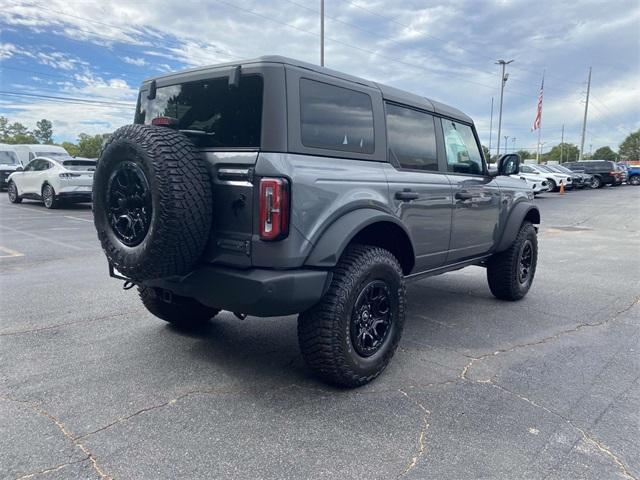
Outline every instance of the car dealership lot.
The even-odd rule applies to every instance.
[[[79,205],[47,211],[38,203],[9,204],[4,193],[0,198],[0,425],[0,478],[138,478],[639,478],[640,381],[640,216],[636,215],[640,189],[625,186],[542,196],[536,200],[542,215],[539,267],[532,291],[519,303],[495,301],[487,287],[484,269],[474,268],[410,284],[407,321],[400,348],[389,368],[374,383],[353,391],[333,389],[313,379],[303,365],[297,346],[295,317],[239,320],[226,311],[200,331],[178,331],[146,312],[133,291],[122,291],[120,282],[110,279],[91,221],[91,206]]]

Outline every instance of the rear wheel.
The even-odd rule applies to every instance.
[[[148,311],[157,317],[176,326],[186,328],[201,325],[219,313],[221,310],[208,307],[190,298],[173,295],[164,297],[160,290],[148,287],[138,286],[139,295],[144,305]]]
[[[376,378],[386,367],[395,352],[402,333],[405,312],[405,287],[402,271],[397,260],[389,251],[374,246],[354,245],[348,248],[334,270],[331,285],[322,300],[314,307],[300,315],[298,321],[298,333],[301,352],[308,366],[322,379],[333,384],[349,387],[361,386]]]
[[[495,254],[489,259],[487,266],[487,278],[491,292],[498,299],[513,301],[523,298],[530,288],[536,272],[538,251],[537,246],[537,232],[531,223],[525,221],[511,246],[506,251]]]
[[[49,209],[54,209],[58,207],[59,203],[54,190],[52,186],[46,183],[42,188],[41,194],[43,202],[45,207]]]
[[[602,187],[602,181],[600,177],[596,176],[594,176],[591,183],[590,187],[593,189],[597,189]]]
[[[8,192],[8,197],[10,202],[13,203],[17,204],[22,202],[22,198],[18,195],[17,187],[13,181],[10,181],[7,188]]]

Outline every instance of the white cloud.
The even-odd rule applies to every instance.
[[[144,66],[148,64],[148,63],[145,59],[141,58],[133,58],[126,56],[125,56],[121,59],[126,63],[131,64],[137,66]]]

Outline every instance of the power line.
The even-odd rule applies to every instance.
[[[0,95],[7,96],[44,99],[49,100],[59,100],[66,101],[70,103],[91,104],[115,107],[135,108],[135,103],[128,103],[112,101],[104,101],[71,97],[26,93],[6,91],[0,91]]]

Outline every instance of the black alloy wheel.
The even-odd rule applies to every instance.
[[[123,161],[114,169],[109,179],[107,187],[107,206],[109,223],[114,234],[123,244],[129,247],[138,245],[143,241],[149,230],[152,217],[152,202],[149,183],[145,174],[138,164],[130,161]]]
[[[521,248],[519,257],[518,274],[518,279],[521,284],[525,284],[529,282],[532,270],[533,260],[533,248],[532,244],[530,240],[526,240],[523,244]]]
[[[384,343],[388,336],[393,318],[390,303],[390,291],[388,285],[379,279],[365,286],[360,293],[353,307],[350,332],[352,344],[357,353],[363,357],[369,357],[376,353]]]

